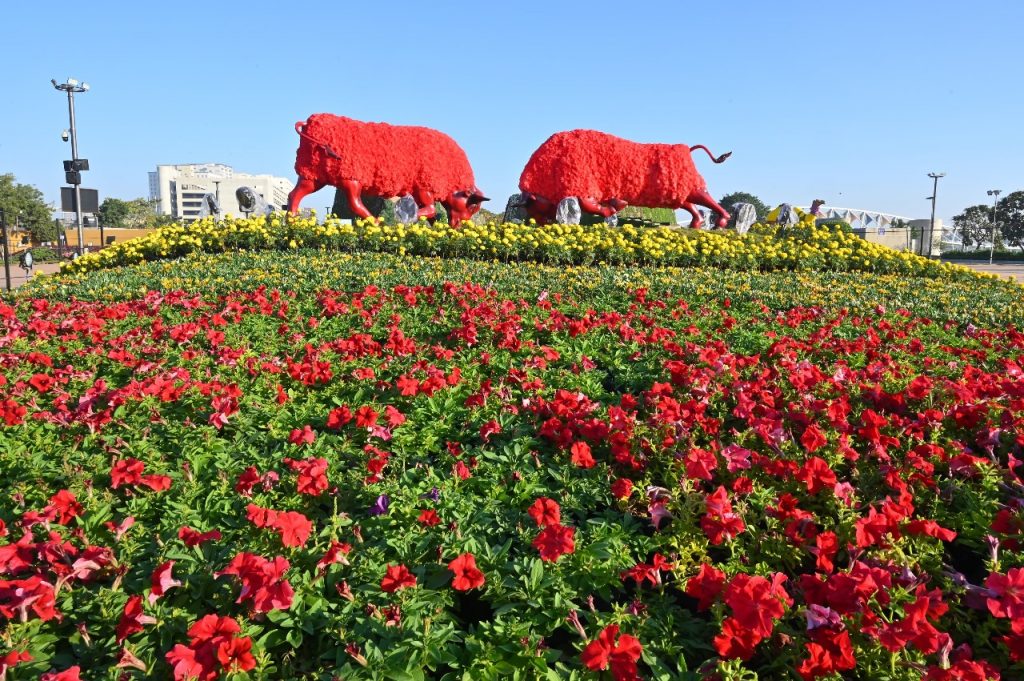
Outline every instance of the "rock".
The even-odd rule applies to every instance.
[[[749,229],[757,220],[756,209],[752,204],[746,203],[737,203],[732,206],[735,223],[735,229],[738,234],[743,234],[747,233]]]
[[[505,211],[500,221],[506,223],[523,223],[527,221],[528,215],[525,208],[526,204],[526,197],[521,192],[510,196],[506,205]]]
[[[395,222],[402,224],[410,224],[416,222],[418,218],[418,207],[414,199],[411,195],[405,195],[398,200],[394,207]]]
[[[616,227],[618,224],[618,214],[612,214],[604,220],[605,224],[611,227]]]
[[[574,197],[568,197],[561,200],[558,205],[556,211],[556,220],[558,224],[570,224],[575,225],[580,223],[582,213],[578,199]]]

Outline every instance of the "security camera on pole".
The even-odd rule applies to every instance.
[[[89,164],[87,159],[79,159],[77,153],[77,140],[74,101],[74,94],[87,92],[90,86],[86,83],[80,83],[75,79],[69,77],[65,83],[57,83],[55,79],[50,79],[55,89],[67,92],[70,124],[70,139],[72,147],[72,160],[64,162],[67,183],[74,186],[76,221],[78,237],[78,253],[82,255],[84,244],[84,236],[80,184],[81,186],[81,172],[89,170]],[[68,138],[68,131],[64,131],[62,137],[66,142]]]

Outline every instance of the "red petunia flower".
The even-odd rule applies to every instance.
[[[404,588],[416,587],[416,577],[403,565],[387,565],[385,575],[381,581],[381,589],[387,593],[391,593]]]
[[[560,524],[560,505],[555,501],[546,497],[540,497],[528,508],[528,513],[539,527],[543,527]]]
[[[249,599],[255,612],[268,612],[275,609],[287,610],[291,605],[294,593],[290,583],[282,577],[291,565],[283,556],[278,556],[271,560],[252,554],[243,552],[236,555],[224,570],[214,573],[215,578],[225,575],[232,575],[238,578],[242,585],[237,604]]]
[[[468,479],[472,477],[472,473],[468,466],[463,461],[459,460],[454,463],[452,469],[453,475],[458,478],[464,480]]]
[[[282,544],[286,547],[299,547],[305,544],[313,528],[313,523],[304,514],[294,511],[278,512],[274,525],[281,538]]]
[[[65,525],[69,523],[72,519],[81,515],[83,511],[83,507],[77,500],[74,494],[64,489],[59,491],[50,498],[50,503],[47,507],[47,510],[53,510],[57,514],[55,520],[60,524]]]
[[[257,468],[253,466],[248,466],[239,476],[235,486],[235,490],[244,497],[250,497],[256,484],[260,482],[261,477]]]
[[[553,562],[557,561],[562,555],[573,553],[575,549],[574,538],[575,528],[558,525],[547,525],[531,543],[540,553],[542,560]]]
[[[141,475],[145,465],[142,461],[132,458],[115,461],[111,471],[111,486],[114,490],[123,485],[137,484],[141,479]]]
[[[808,459],[804,465],[796,474],[796,479],[804,482],[809,494],[816,494],[820,491],[825,490],[832,490],[837,482],[837,478],[834,472],[825,460],[816,456]]]
[[[117,643],[122,643],[127,637],[144,630],[144,625],[156,623],[157,619],[143,614],[142,597],[139,595],[133,595],[128,600],[123,609],[122,615],[116,628]]]
[[[51,376],[44,374],[35,374],[28,382],[31,387],[41,393],[46,393],[51,389],[55,382]]]
[[[204,533],[202,533],[188,526],[184,526],[179,529],[178,537],[184,542],[187,547],[192,548],[200,545],[208,541],[214,541],[222,538],[221,532],[215,529]]]
[[[619,625],[612,624],[605,628],[596,639],[590,642],[581,653],[581,660],[586,667],[594,672],[606,669],[610,666],[613,677],[616,681],[634,681],[639,679],[637,667],[637,663],[642,655],[642,646],[639,640],[628,634],[619,635]]]
[[[379,416],[377,412],[369,405],[365,405],[356,410],[355,417],[356,426],[362,428],[367,428],[376,424]]]
[[[685,588],[686,594],[699,600],[697,607],[699,611],[707,610],[720,596],[724,587],[726,579],[725,573],[706,563],[701,565],[699,572],[688,580]]]
[[[429,527],[436,526],[442,522],[435,510],[431,509],[423,510],[418,518],[418,522]]]
[[[617,478],[611,485],[611,491],[614,497],[618,499],[625,499],[630,497],[633,487],[633,481],[627,478]]]
[[[80,676],[80,667],[76,665],[59,672],[48,672],[43,674],[39,677],[40,681],[81,681]]]
[[[571,455],[571,462],[577,466],[585,469],[594,467],[596,463],[592,455],[590,446],[585,442],[579,441],[572,444],[570,449]]]
[[[455,590],[461,591],[465,591],[482,586],[485,581],[484,574],[477,568],[474,555],[471,553],[466,553],[457,557],[448,564],[448,568],[454,575],[452,586]]]
[[[713,644],[719,655],[726,659],[735,659],[748,660],[753,656],[756,646],[763,640],[763,636],[757,631],[740,623],[735,617],[728,617],[723,621],[721,632],[713,638]]]
[[[297,490],[300,494],[304,494],[312,496],[318,496],[328,489],[329,483],[327,476],[328,462],[325,458],[308,458],[301,460],[286,458],[282,461],[292,470],[298,473]]]
[[[143,476],[139,479],[139,484],[150,488],[155,491],[164,491],[170,488],[171,484],[171,478],[167,476],[154,474]]]
[[[255,660],[251,653],[252,642],[249,637],[237,637],[219,644],[217,648],[217,659],[228,673],[243,672],[254,669],[256,665]]]
[[[171,560],[162,564],[155,569],[151,576],[151,591],[148,597],[149,604],[154,603],[170,589],[177,586],[181,586],[181,582],[173,578],[171,574],[175,561]]]
[[[812,454],[827,444],[827,439],[822,431],[817,425],[812,423],[806,427],[800,439],[800,442],[808,453]]]
[[[307,424],[301,429],[294,429],[290,432],[289,439],[289,443],[299,446],[313,444],[316,438],[316,433],[312,430],[311,426]]]
[[[8,670],[21,663],[33,660],[33,657],[26,651],[21,651],[13,650],[0,657],[0,679],[4,679]]]
[[[492,420],[480,426],[479,433],[484,442],[489,442],[491,437],[491,436],[502,433],[502,427],[496,420]]]
[[[332,410],[328,415],[326,424],[328,428],[335,430],[339,429],[350,422],[353,417],[350,409],[346,406],[341,406]]]
[[[317,567],[320,573],[325,573],[329,566],[336,563],[340,564],[349,565],[345,556],[351,552],[352,548],[351,544],[332,540],[331,544],[324,556],[317,562]]]
[[[985,582],[985,587],[989,590],[990,594],[986,601],[989,612],[995,617],[1016,620],[1024,619],[1024,568],[1010,568],[1005,575],[998,573],[990,573]]]
[[[0,616],[8,619],[24,621],[28,619],[30,611],[43,621],[61,618],[60,614],[56,609],[54,586],[37,576],[33,576],[22,580],[0,580]]]

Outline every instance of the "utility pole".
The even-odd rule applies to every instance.
[[[929,232],[928,237],[928,241],[929,247],[927,256],[931,256],[931,242],[934,237],[937,191],[937,187],[938,179],[945,176],[945,173],[929,173],[928,176],[934,180],[933,189],[933,194],[930,198],[932,202],[932,206]],[[921,244],[921,255],[925,255],[924,250],[925,239],[922,233]]]
[[[4,265],[6,285],[6,289],[9,293],[12,289],[12,284],[10,270],[6,214],[4,209],[0,208],[0,238],[2,238],[3,261]]]
[[[990,257],[989,264],[993,264],[994,258],[994,246],[996,226],[997,204],[998,197],[1002,192],[1002,190],[995,189],[997,190],[988,190],[986,194],[993,197],[993,211],[990,246]]]
[[[76,79],[69,78],[66,83],[58,84],[54,78],[50,81],[56,89],[67,93],[70,124],[70,139],[72,147],[72,162],[65,162],[66,180],[74,186],[77,231],[78,235],[78,252],[80,256],[84,251],[84,235],[80,187],[81,181],[81,171],[89,169],[87,159],[78,159],[77,148],[77,139],[74,102],[74,94],[87,92],[90,88],[87,83],[79,83]]]

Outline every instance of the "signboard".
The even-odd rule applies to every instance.
[[[98,213],[99,203],[97,190],[81,188],[80,191],[83,213]],[[76,212],[75,197],[75,192],[74,187],[61,187],[61,210],[65,212]]]

